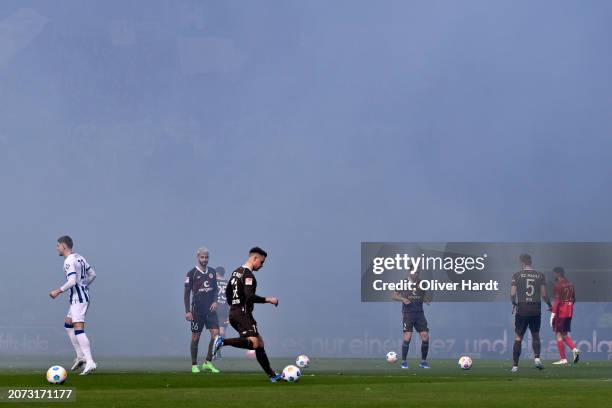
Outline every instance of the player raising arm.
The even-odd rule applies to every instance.
[[[85,364],[85,368],[80,375],[87,375],[98,367],[92,357],[90,343],[85,331],[85,316],[87,312],[90,300],[89,286],[96,277],[95,271],[82,256],[73,251],[73,240],[68,236],[62,236],[57,241],[57,247],[58,255],[64,257],[64,270],[66,277],[66,282],[59,288],[52,290],[49,294],[51,298],[55,299],[62,293],[69,290],[69,310],[65,319],[64,326],[76,353],[76,357],[71,368],[75,370]]]
[[[551,318],[551,325],[556,336],[557,345],[560,355],[560,360],[552,364],[558,365],[565,365],[568,363],[566,357],[564,341],[572,351],[574,364],[578,363],[580,352],[572,340],[570,335],[571,327],[571,322],[573,315],[573,311],[575,300],[575,291],[574,286],[565,276],[564,268],[560,267],[555,267],[553,271],[555,278],[554,297]]]
[[[264,348],[264,342],[257,328],[257,323],[252,314],[255,303],[268,303],[278,306],[278,299],[271,297],[263,297],[256,294],[257,282],[253,273],[262,268],[267,256],[266,252],[257,246],[250,250],[248,259],[243,266],[236,269],[232,274],[226,289],[226,298],[230,305],[229,320],[231,325],[238,333],[240,337],[225,339],[221,336],[216,337],[213,350],[214,356],[222,346],[231,346],[244,349],[255,350],[257,360],[264,371],[269,377],[271,382],[276,382],[282,377],[273,371]]]
[[[515,323],[515,332],[516,336],[513,348],[513,363],[512,372],[517,372],[521,349],[522,340],[527,329],[529,328],[533,339],[534,363],[536,368],[543,369],[544,367],[540,358],[541,342],[539,334],[541,323],[541,302],[543,299],[551,311],[551,305],[546,292],[546,284],[544,275],[540,272],[535,271],[532,266],[532,257],[528,254],[520,254],[521,270],[513,275],[511,290],[511,299],[514,311],[516,308]]]

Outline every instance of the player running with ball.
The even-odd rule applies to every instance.
[[[575,293],[574,286],[565,276],[565,270],[561,267],[555,267],[553,271],[555,278],[554,295],[551,319],[551,326],[556,335],[557,345],[560,355],[560,360],[552,364],[558,365],[564,365],[568,364],[566,356],[564,341],[572,351],[574,364],[578,363],[580,352],[572,340],[569,332],[571,331],[571,322],[573,314],[573,309],[575,301]]]
[[[66,282],[59,288],[52,290],[49,294],[51,298],[55,299],[62,293],[69,290],[69,298],[70,306],[65,321],[64,326],[76,353],[76,357],[71,369],[75,370],[85,365],[81,375],[86,375],[95,370],[97,366],[92,357],[90,343],[85,331],[85,316],[87,312],[90,300],[89,286],[96,277],[95,271],[82,256],[73,251],[73,240],[68,236],[62,236],[57,241],[57,247],[58,255],[64,257],[64,270],[66,277]]]
[[[273,371],[264,348],[264,342],[257,328],[257,323],[252,314],[255,303],[268,303],[278,306],[278,299],[273,297],[263,297],[256,294],[257,282],[253,273],[262,268],[267,256],[266,252],[257,246],[249,250],[249,256],[245,264],[234,271],[229,280],[226,290],[226,298],[230,305],[229,320],[231,325],[238,333],[240,337],[225,339],[220,335],[215,338],[213,350],[215,356],[222,346],[230,346],[244,349],[255,350],[256,358],[261,367],[269,377],[271,382],[277,382],[282,378]]]

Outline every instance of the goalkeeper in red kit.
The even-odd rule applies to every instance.
[[[573,358],[573,364],[578,363],[580,352],[572,340],[570,335],[574,304],[575,302],[575,293],[574,286],[565,276],[565,270],[561,267],[557,267],[553,269],[555,279],[554,295],[551,318],[551,326],[556,335],[557,345],[560,355],[560,360],[552,364],[565,366],[568,362],[566,357],[565,344],[572,350]]]

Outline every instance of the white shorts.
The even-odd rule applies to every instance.
[[[78,303],[74,304],[71,304],[68,312],[66,317],[71,318],[72,322],[75,323],[85,322],[85,316],[87,312],[88,307],[89,303]]]

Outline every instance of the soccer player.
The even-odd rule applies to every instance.
[[[429,347],[429,334],[428,323],[424,313],[423,304],[429,304],[431,299],[425,291],[419,288],[419,272],[418,270],[413,273],[409,272],[408,277],[409,281],[415,283],[415,289],[397,292],[392,295],[393,300],[402,302],[403,328],[402,362],[401,369],[408,369],[409,367],[407,360],[407,356],[412,336],[413,328],[418,332],[421,338],[421,362],[418,367],[425,369],[429,369],[427,358]]]
[[[65,321],[64,326],[76,353],[76,357],[71,369],[76,370],[84,365],[84,368],[80,375],[88,375],[98,367],[92,357],[90,342],[85,332],[85,316],[87,312],[90,300],[89,285],[97,278],[94,270],[81,255],[73,252],[73,240],[68,235],[58,238],[57,243],[58,255],[64,257],[64,270],[66,278],[66,282],[58,288],[52,290],[49,294],[51,298],[55,299],[62,293],[69,290],[69,309]]]
[[[236,269],[232,274],[226,289],[226,297],[230,305],[229,320],[230,324],[238,333],[240,337],[225,339],[221,336],[216,336],[213,351],[214,356],[222,346],[231,346],[244,349],[255,350],[256,358],[261,367],[269,377],[271,382],[278,382],[282,376],[276,374],[272,369],[264,347],[264,342],[257,328],[257,323],[253,317],[254,303],[268,303],[278,306],[278,299],[274,297],[263,297],[256,294],[257,282],[253,272],[257,271],[262,268],[268,254],[258,246],[250,249],[248,258],[244,265]]]
[[[521,263],[521,270],[513,275],[511,287],[511,299],[513,306],[513,313],[516,309],[515,322],[515,332],[516,336],[513,348],[513,363],[512,372],[518,372],[518,365],[521,352],[522,341],[528,327],[530,331],[533,339],[534,363],[535,367],[542,370],[544,367],[540,358],[541,342],[539,334],[541,323],[541,302],[543,299],[551,311],[551,304],[547,295],[545,277],[542,273],[534,270],[532,266],[532,257],[528,254],[521,254],[519,258]]]
[[[553,268],[555,280],[553,304],[551,318],[551,326],[556,335],[557,345],[560,355],[560,360],[552,364],[558,365],[564,365],[568,364],[566,356],[564,341],[572,351],[574,364],[578,363],[580,352],[572,340],[570,335],[571,327],[571,322],[573,314],[573,309],[575,301],[575,291],[574,286],[565,276],[564,268],[560,267]]]
[[[198,349],[199,342],[202,331],[206,326],[210,333],[210,338],[207,355],[201,369],[215,373],[221,372],[212,364],[212,353],[213,341],[219,332],[219,326],[216,312],[217,306],[217,299],[218,289],[215,269],[208,268],[209,254],[208,248],[198,248],[196,255],[197,265],[187,273],[185,281],[184,297],[185,315],[186,320],[191,322],[191,329],[192,333],[190,346],[192,363],[192,373],[200,373],[197,361]]]
[[[216,269],[216,274],[218,287],[217,308],[217,313],[219,321],[219,332],[220,336],[225,337],[225,330],[229,322],[229,307],[225,293],[228,282],[224,277],[225,273],[225,268],[219,265]]]

